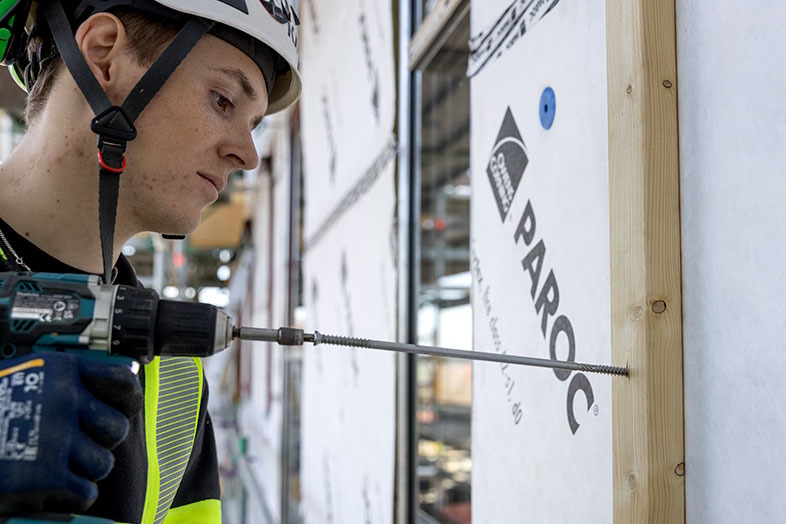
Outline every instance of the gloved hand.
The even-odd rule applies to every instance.
[[[129,419],[139,413],[143,404],[141,387],[137,378],[126,366],[82,358],[66,353],[46,352],[0,361],[0,514],[41,511],[76,513],[83,511],[93,503],[98,495],[96,482],[108,475],[114,463],[114,458],[110,450],[124,440],[129,430]]]

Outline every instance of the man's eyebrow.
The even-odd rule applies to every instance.
[[[233,68],[211,68],[211,69],[227,76],[235,80],[241,87],[245,95],[250,99],[255,101],[259,99],[259,95],[255,89],[252,86],[246,74],[241,69]]]

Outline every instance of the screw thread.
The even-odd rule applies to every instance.
[[[319,342],[323,344],[336,345],[340,346],[355,347],[368,348],[370,344],[370,339],[364,339],[351,337],[337,336],[324,334],[320,334],[320,338]]]
[[[628,369],[623,367],[604,365],[580,364],[579,366],[581,371],[604,374],[613,375],[617,375],[628,376]]]

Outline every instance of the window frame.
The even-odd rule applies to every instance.
[[[417,343],[417,305],[420,281],[420,240],[421,164],[420,146],[422,142],[421,129],[422,76],[420,72],[428,66],[464,20],[469,17],[470,0],[441,0],[423,17],[423,0],[399,1],[398,12],[399,17],[398,98],[398,136],[400,155],[398,164],[399,262],[399,340],[409,343]],[[419,514],[417,464],[418,460],[417,395],[417,356],[402,353],[398,358],[397,393],[396,495],[394,521],[398,524],[411,524],[426,522]]]

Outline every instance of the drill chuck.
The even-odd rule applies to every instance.
[[[211,305],[160,299],[154,290],[124,286],[115,286],[117,290],[112,313],[112,330],[108,353],[132,358],[146,365],[156,356],[180,356],[203,357],[209,356],[228,347],[232,339],[232,321],[225,312]]]
[[[175,356],[192,356],[204,357],[212,355],[228,347],[232,340],[232,331],[233,327],[230,317],[223,311],[212,305],[165,300],[160,300],[158,308],[158,317],[155,327],[154,351],[156,355]]]
[[[112,315],[112,323],[111,341],[108,353],[131,357],[143,364],[149,363],[154,358],[154,333],[150,326],[155,326],[158,315],[159,298],[157,294],[146,289],[123,286],[117,286]]]

